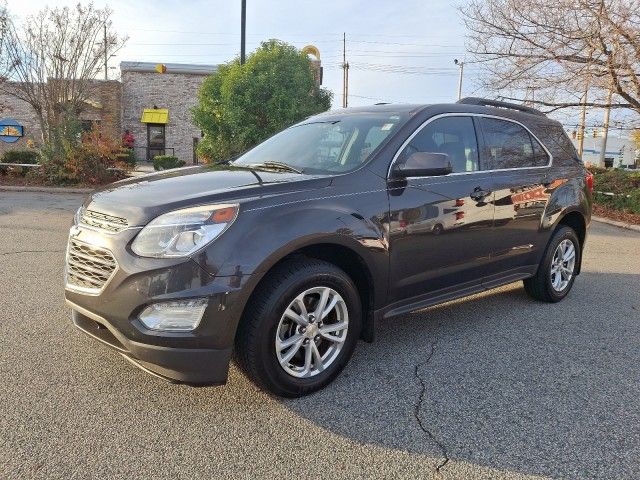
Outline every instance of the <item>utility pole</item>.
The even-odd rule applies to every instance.
[[[582,106],[580,122],[579,129],[579,135],[578,154],[581,160],[583,160],[584,144],[584,139],[586,127],[586,111],[588,98],[588,94],[590,83],[591,78],[590,73],[590,69],[593,52],[593,47],[589,54],[589,63],[587,66],[589,75],[586,80],[585,86],[585,90],[582,99]]]
[[[241,0],[241,44],[240,63],[243,64],[245,63],[245,57],[246,35],[246,0]]]
[[[349,65],[346,61],[346,32],[343,32],[343,62],[342,66],[343,70],[343,108],[348,108],[348,77]]]
[[[107,25],[105,22],[103,31],[104,33],[104,79],[108,81],[108,46],[107,29]]]
[[[584,139],[586,124],[585,126],[586,118],[586,108],[588,92],[588,83],[582,98],[582,107],[579,127],[578,132],[579,138],[578,149],[578,154],[581,160],[583,156],[584,146]]]
[[[458,88],[458,95],[457,99],[460,100],[462,97],[463,72],[464,68],[464,62],[457,59],[454,59],[454,64],[458,65],[460,69],[459,75]]]
[[[613,92],[613,87],[611,86],[608,91],[606,105],[607,105],[605,110],[603,126],[603,135],[600,154],[599,164],[600,168],[605,166],[606,149],[607,145],[610,116],[611,105]]]

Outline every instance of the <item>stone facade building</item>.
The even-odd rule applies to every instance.
[[[120,63],[122,86],[122,128],[131,132],[135,139],[134,148],[139,159],[149,159],[158,154],[174,155],[188,163],[196,163],[195,147],[201,136],[201,131],[193,124],[191,109],[197,105],[197,92],[207,75],[214,73],[217,67],[210,65],[166,64],[161,65],[144,62],[124,62]]]
[[[200,130],[193,124],[191,111],[197,102],[197,92],[205,77],[217,70],[215,65],[159,64],[143,62],[121,62],[121,80],[95,80],[91,82],[91,93],[79,114],[84,129],[90,129],[95,122],[108,134],[120,137],[126,129],[134,135],[134,148],[139,161],[152,160],[155,155],[161,154],[174,155],[188,163],[196,163],[195,148],[202,134]],[[14,120],[23,127],[23,137],[10,143],[0,140],[0,154],[9,149],[24,149],[31,145],[38,145],[42,140],[42,132],[37,116],[30,105],[10,93],[5,85],[5,92],[0,94],[0,121],[8,119]]]
[[[84,128],[88,129],[97,122],[107,134],[119,137],[128,129],[133,136],[135,153],[138,161],[151,161],[155,155],[174,155],[189,164],[197,163],[196,147],[203,134],[193,123],[191,110],[197,105],[197,93],[205,78],[217,70],[216,65],[164,64],[125,61],[120,64],[121,80],[91,80],[92,93],[79,113]],[[22,126],[24,135],[16,141],[0,135],[0,154],[9,149],[24,149],[30,144],[38,144],[43,139],[36,114],[28,104],[7,93],[0,93],[0,133],[3,121]],[[318,50],[314,47],[309,46],[302,50],[311,55],[316,81],[320,85],[322,76]]]

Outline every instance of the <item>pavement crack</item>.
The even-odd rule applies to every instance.
[[[65,251],[63,250],[21,250],[23,251],[2,252],[0,252],[0,256],[12,255],[16,254],[35,253],[62,253]]]
[[[432,431],[427,426],[421,417],[421,409],[424,402],[426,391],[426,383],[419,373],[420,367],[426,366],[431,360],[434,354],[437,341],[433,341],[430,346],[430,351],[425,361],[415,365],[414,374],[421,386],[421,389],[414,407],[414,415],[419,427],[441,451],[443,459],[436,467],[436,475],[440,474],[441,469],[449,462],[448,450],[444,444],[436,438]]]

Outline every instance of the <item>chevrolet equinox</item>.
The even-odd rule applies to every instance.
[[[330,383],[346,365],[359,339],[372,342],[377,321],[521,280],[528,295],[543,302],[558,302],[568,294],[580,270],[587,228],[590,222],[592,180],[560,124],[530,107],[468,97],[452,105],[379,105],[320,114],[282,131],[234,160],[168,171],[120,181],[92,194],[77,212],[69,235],[65,274],[65,294],[76,327],[109,346],[147,372],[171,381],[200,384],[225,384],[232,355],[243,372],[262,388],[284,397],[305,395]]]

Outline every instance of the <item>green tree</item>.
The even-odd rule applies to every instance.
[[[220,66],[218,71],[205,80],[198,94],[199,101],[193,112],[195,122],[205,134],[198,148],[199,156],[209,161],[225,159],[243,152],[281,130],[311,115],[327,110],[331,103],[331,92],[316,86],[311,62],[304,53],[283,42],[272,40],[262,43],[261,47],[251,54],[242,66],[238,59]]]

